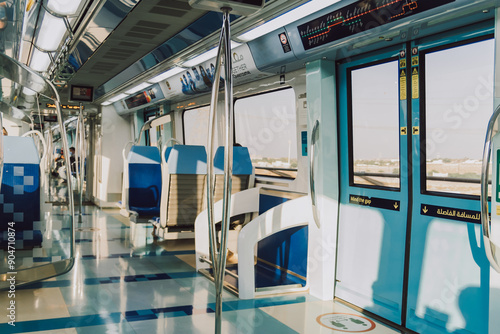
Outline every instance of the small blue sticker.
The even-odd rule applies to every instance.
[[[301,132],[302,144],[302,156],[307,156],[307,131],[303,131]]]

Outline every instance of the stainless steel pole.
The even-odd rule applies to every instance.
[[[80,103],[80,110],[77,122],[76,140],[75,149],[75,172],[78,186],[79,206],[79,223],[82,223],[83,215],[83,187],[85,174],[84,173],[84,161],[86,157],[85,150],[85,126],[83,112],[83,105],[84,104]]]
[[[75,217],[74,202],[72,185],[70,181],[71,179],[71,175],[69,159],[67,157],[64,161],[66,168],[66,176],[68,191],[68,203],[71,217],[70,236],[71,249],[70,254],[70,258],[74,259],[75,255],[75,249],[76,245],[75,236],[75,229],[74,225]],[[55,95],[56,96],[54,100],[56,107],[58,123],[60,129],[63,146],[63,150],[68,154],[69,150],[67,135],[63,120],[62,111],[61,111],[59,94],[51,82],[47,80],[47,84],[52,87]]]
[[[209,228],[209,242],[210,254],[212,262],[212,268],[215,280],[217,276],[218,266],[218,253],[217,249],[218,244],[213,212],[214,208],[214,201],[213,197],[214,193],[214,182],[215,180],[213,168],[213,149],[215,128],[215,124],[219,92],[220,82],[220,76],[222,60],[222,56],[224,37],[224,26],[226,23],[224,20],[219,41],[219,46],[217,54],[212,91],[209,119],[208,131],[207,164],[207,208]]]
[[[72,171],[75,167],[76,189],[78,196],[80,193],[80,175],[77,169],[80,152],[79,153],[80,143],[80,129],[81,125],[80,120],[80,116],[78,116],[77,120],[74,145],[75,150],[74,163],[71,163],[71,156],[70,159],[70,167],[71,175],[73,174]],[[82,222],[80,201],[78,198],[78,222],[80,223]],[[72,180],[73,175],[70,180],[68,182]]]
[[[232,75],[230,21],[230,14],[231,8],[225,7],[221,9],[223,13],[223,23],[220,35],[212,91],[208,130],[207,167],[207,208],[209,228],[209,242],[216,293],[215,328],[215,333],[220,334],[222,330],[222,295],[227,256],[227,237],[229,230],[229,224],[230,216],[229,212],[231,193],[233,137],[232,119],[233,109],[233,92]],[[214,201],[213,197],[214,193],[214,184],[215,180],[213,168],[213,153],[216,113],[219,94],[221,67],[223,54],[224,52],[225,100],[224,109],[225,113],[224,178],[223,207],[220,246],[218,241],[214,218]]]
[[[221,226],[221,239],[219,252],[218,269],[216,283],[216,334],[221,333],[222,297],[222,294],[225,272],[227,256],[227,243],[230,221],[230,210],[231,194],[233,151],[233,129],[232,125],[233,105],[232,61],[231,52],[230,15],[231,8],[222,7],[224,24],[223,28],[224,32],[224,52],[225,88],[225,132],[224,155],[224,181],[223,204],[223,208]]]

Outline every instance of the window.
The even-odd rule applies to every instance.
[[[235,103],[235,139],[238,144],[248,147],[252,161],[256,169],[256,175],[291,178],[295,178],[297,169],[297,137],[295,95],[291,88],[239,99]]]
[[[480,177],[485,133],[489,119],[493,111],[494,41],[492,39],[425,54],[425,139],[424,143],[426,155],[426,190],[471,195],[480,195]]]
[[[398,64],[397,60],[357,69],[351,71],[351,105],[352,147],[351,180],[352,184],[394,188],[400,188],[399,130],[399,101]]]
[[[206,106],[199,108],[186,110],[183,115],[184,135],[184,143],[187,145],[199,145],[204,146],[207,150],[208,128],[210,106]]]

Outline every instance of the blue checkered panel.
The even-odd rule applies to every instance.
[[[24,248],[41,244],[42,238],[41,232],[33,229],[33,223],[40,221],[40,171],[38,153],[34,145],[32,138],[12,137],[4,137],[4,161],[2,185],[0,195],[0,222],[2,231],[7,231],[7,223],[11,222],[15,222],[16,240],[24,240]],[[0,243],[1,249],[5,247],[8,242],[4,232],[0,236]]]

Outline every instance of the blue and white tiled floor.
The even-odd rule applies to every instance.
[[[213,333],[215,301],[213,284],[194,270],[194,244],[192,240],[167,241],[156,243],[149,239],[150,231],[140,226],[135,229],[137,235],[131,235],[130,223],[118,214],[118,210],[101,210],[91,207],[85,207],[85,213],[76,233],[76,264],[69,273],[25,287],[16,289],[16,327],[7,324],[7,291],[0,291],[0,333],[89,333],[93,334],[106,333]],[[224,292],[223,333],[346,333],[323,327],[317,320],[318,316],[334,312],[354,314],[360,314],[340,304],[329,301],[320,301],[306,294],[299,295],[295,294],[251,300],[240,300],[232,294]],[[377,322],[371,333],[398,333]]]

